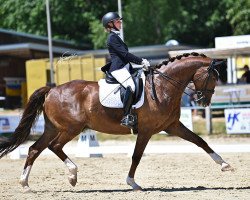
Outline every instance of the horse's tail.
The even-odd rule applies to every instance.
[[[14,150],[27,139],[30,134],[30,131],[33,124],[36,120],[42,111],[43,109],[43,104],[45,100],[45,95],[49,92],[51,88],[46,86],[39,89],[34,92],[31,96],[25,108],[18,126],[15,130],[15,132],[9,137],[4,137],[0,138],[0,158],[1,158]]]

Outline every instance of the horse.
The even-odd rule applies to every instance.
[[[120,125],[120,120],[123,114],[123,110],[119,108],[109,108],[102,106],[99,100],[99,87],[96,81],[74,80],[55,87],[44,86],[38,89],[31,95],[22,115],[20,122],[15,131],[11,136],[0,139],[0,158],[14,150],[28,138],[32,126],[39,115],[43,112],[45,123],[44,133],[41,136],[33,145],[29,147],[28,154],[20,179],[20,183],[24,191],[31,191],[28,182],[29,175],[33,164],[36,159],[44,149],[48,148],[60,158],[65,164],[69,171],[68,180],[71,185],[75,186],[77,182],[77,166],[62,150],[63,146],[74,138],[85,129],[92,129],[102,133],[126,135],[131,134],[129,128]],[[177,136],[183,139],[193,143],[204,150],[216,163],[220,165],[222,171],[228,171],[234,169],[225,161],[200,137],[188,129],[179,121],[181,97],[187,85],[192,81],[194,85],[198,104],[202,106],[209,106],[217,82],[218,76],[215,66],[219,67],[221,62],[208,57],[203,54],[193,53],[191,54],[185,54],[171,58],[151,68],[153,73],[149,73],[146,78],[144,104],[135,111],[138,117],[138,133],[130,167],[126,181],[129,186],[134,190],[143,190],[135,181],[134,176],[144,151],[152,135],[164,131],[171,135]]]

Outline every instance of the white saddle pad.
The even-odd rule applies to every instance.
[[[98,81],[99,89],[99,99],[101,104],[106,107],[113,108],[123,108],[123,104],[120,97],[120,91],[121,90],[117,91],[120,86],[120,84],[110,84],[106,83],[105,79],[101,79]],[[137,109],[138,108],[142,106],[144,102],[144,92],[145,80],[145,76],[144,72],[142,72],[141,77],[143,81],[143,89],[141,97],[139,101],[134,105],[132,107]]]

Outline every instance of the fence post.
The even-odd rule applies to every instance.
[[[212,119],[211,110],[211,106],[210,105],[206,107],[205,110],[206,123],[206,127],[208,134],[212,134],[213,130],[212,129]]]

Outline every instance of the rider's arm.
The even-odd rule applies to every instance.
[[[123,44],[121,40],[119,40],[118,36],[112,35],[110,38],[109,45],[112,49],[116,51],[116,52],[119,56],[122,59],[127,62],[131,62],[137,64],[141,64],[142,62],[142,58],[140,58],[128,52],[128,50],[126,48],[124,42]]]

